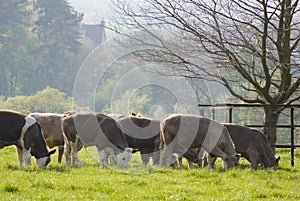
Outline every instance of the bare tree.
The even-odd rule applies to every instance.
[[[300,95],[298,89],[300,84],[299,59],[300,21],[298,0],[279,0],[275,1],[263,0],[147,0],[115,0],[116,10],[124,16],[122,23],[148,33],[160,43],[155,44],[159,49],[144,51],[143,56],[148,59],[173,64],[167,65],[167,69],[155,69],[164,74],[171,74],[194,78],[202,78],[215,81],[225,86],[232,95],[247,103],[258,103],[272,105],[265,107],[264,131],[273,146],[276,142],[276,127],[280,112],[284,109],[283,104],[290,104],[300,99]],[[211,62],[206,64],[207,60],[200,56],[204,54]],[[161,32],[167,33],[168,39]]]

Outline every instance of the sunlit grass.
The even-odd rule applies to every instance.
[[[141,164],[139,155],[135,154],[129,168],[125,169],[120,167],[110,168],[111,167],[100,168],[96,158],[87,151],[83,149],[79,155],[85,165],[83,168],[76,167],[70,168],[57,164],[57,155],[54,155],[50,164],[46,170],[39,170],[32,160],[33,166],[27,169],[19,169],[15,148],[13,147],[8,147],[0,151],[0,190],[1,200],[267,200],[300,200],[299,187],[300,169],[299,150],[296,151],[295,167],[290,166],[289,151],[281,151],[277,155],[281,155],[280,166],[278,171],[259,169],[255,171],[250,170],[246,161],[242,159],[240,167],[225,171],[222,169],[220,160],[217,161],[217,168],[211,172],[205,168],[203,169],[194,168],[188,169],[186,165],[180,169],[169,168],[165,169],[158,168],[151,165],[144,166]]]

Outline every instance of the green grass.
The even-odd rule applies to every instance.
[[[217,169],[210,171],[206,169],[190,168],[174,169],[170,168],[164,169],[157,168],[150,165],[142,166],[140,163],[139,155],[135,154],[128,169],[124,169],[119,167],[113,168],[98,168],[98,162],[86,150],[82,150],[79,155],[86,167],[80,168],[76,167],[70,168],[57,164],[57,155],[54,155],[50,164],[46,170],[39,170],[33,161],[33,166],[28,169],[19,169],[15,147],[7,147],[0,151],[0,200],[139,200],[226,200],[300,200],[300,150],[296,150],[295,168],[290,166],[289,150],[280,151],[277,155],[281,155],[280,166],[279,170],[275,171],[271,170],[265,170],[260,168],[256,171],[249,170],[247,161],[242,160],[240,167],[226,171],[222,169],[220,160],[217,161]]]

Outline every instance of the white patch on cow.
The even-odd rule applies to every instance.
[[[23,140],[24,135],[29,127],[33,125],[35,122],[36,124],[36,121],[32,116],[28,115],[25,117],[25,123],[23,127],[22,128],[21,137]]]
[[[42,158],[35,159],[37,164],[39,168],[44,169],[46,168],[47,162],[48,160],[49,162],[49,157],[40,157]]]
[[[25,133],[26,133],[27,129],[35,123],[36,123],[36,120],[32,117],[29,115],[28,114],[25,118],[25,123],[23,127],[22,126],[21,134],[19,140],[20,143],[22,147],[22,150],[25,150],[24,141],[23,141]]]
[[[63,117],[64,115],[63,114],[51,113],[32,113],[27,116],[37,117],[41,117],[56,116]]]
[[[31,164],[31,156],[30,151],[31,153],[31,148],[30,148],[27,150],[24,149],[23,155],[23,159],[25,163],[25,168],[28,168]]]
[[[21,166],[22,168],[22,164],[24,160],[25,161],[25,166],[26,168],[31,165],[31,156],[30,151],[31,153],[31,148],[28,149],[30,150],[25,150],[24,140],[24,136],[28,128],[33,125],[37,121],[34,118],[29,115],[28,114],[25,118],[25,123],[23,127],[22,128],[19,140],[20,145],[21,143],[22,152],[23,150],[23,155],[20,157],[23,157],[23,160],[21,159],[19,159],[20,168]],[[20,153],[21,155],[21,152]]]
[[[124,167],[127,167],[129,162],[132,158],[132,148],[125,148],[125,150],[119,154],[117,155],[117,159],[120,165]]]

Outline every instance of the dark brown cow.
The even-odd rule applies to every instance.
[[[154,165],[159,165],[159,159],[160,131],[160,120],[152,119],[144,117],[132,115],[125,115],[127,116],[122,116],[117,119],[117,121],[121,127],[127,141],[129,147],[135,149],[140,150],[142,160],[144,164],[148,163],[151,157]]]
[[[49,148],[53,148],[57,146],[59,151],[58,154],[58,163],[60,164],[61,162],[64,150],[64,139],[61,126],[61,119],[63,116],[63,114],[51,113],[31,113],[29,115],[35,118],[37,122],[41,125],[42,132],[45,139],[46,144]]]
[[[222,157],[223,163],[225,169],[239,165],[238,164],[239,156],[236,152],[232,141],[229,135],[227,130],[224,126],[217,122],[206,118],[201,116],[192,115],[184,114],[173,114],[163,119],[161,126],[161,138],[163,142],[163,146],[164,148],[161,154],[160,166],[164,167],[169,166],[176,161],[172,161],[172,155],[177,154],[182,155],[188,151],[186,150],[197,148],[202,148],[207,151],[210,155],[215,156]]]
[[[274,153],[266,137],[263,133],[258,130],[243,126],[234,124],[225,123],[224,125],[227,129],[235,146],[236,152],[241,154],[241,156],[247,159],[250,163],[250,167],[255,171],[260,163],[264,168],[271,168],[276,169],[278,168],[278,164],[280,157],[276,158]],[[189,152],[189,156],[188,160],[191,160],[198,163],[202,162],[202,166],[208,165],[213,167],[216,160],[217,159],[213,157],[208,158],[208,154],[203,154],[199,155]]]
[[[75,113],[77,114],[65,116],[62,120],[62,126],[63,132],[65,139],[65,150],[66,165],[75,165],[75,160],[80,167],[84,164],[78,159],[77,152],[81,149],[77,146],[82,143],[85,147],[92,146],[96,146],[98,151],[99,156],[100,166],[105,165],[105,161],[107,157],[104,150],[107,146],[113,149],[114,153],[117,157],[118,162],[123,166],[127,166],[132,157],[132,149],[128,147],[126,140],[122,132],[114,119],[102,114],[88,113]]]
[[[11,111],[0,111],[0,149],[6,146],[13,145],[17,146],[18,154],[19,164],[22,169],[24,160],[26,169],[31,163],[31,155],[35,157],[37,164],[39,168],[45,168],[50,161],[50,155],[54,153],[55,150],[48,152],[41,130],[40,126],[33,117]]]
[[[257,169],[258,164],[262,164],[264,168],[271,168],[278,169],[278,162],[281,157],[275,158],[275,154],[272,149],[266,137],[263,133],[258,130],[243,126],[234,124],[224,124],[228,131],[235,145],[236,151],[241,154],[241,156],[247,159],[251,163],[250,167],[253,169]]]

